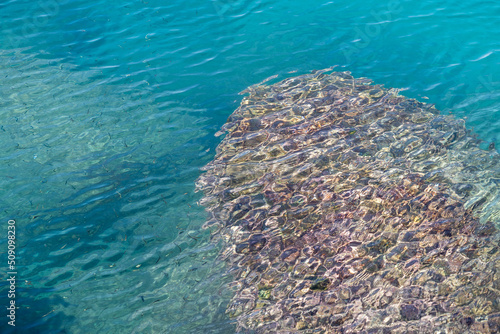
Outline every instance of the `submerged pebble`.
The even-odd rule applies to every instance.
[[[480,148],[478,140],[466,130],[464,122],[438,113],[433,106],[398,95],[398,91],[371,84],[366,78],[356,79],[347,72],[332,72],[328,69],[284,80],[275,84],[251,86],[246,90],[248,94],[223,128],[227,133],[217,149],[217,154],[196,185],[204,193],[214,233],[228,244],[219,257],[227,263],[236,290],[227,310],[228,316],[236,318],[239,332],[403,333],[410,332],[429,333],[442,332],[483,333],[496,332],[500,326],[500,236],[498,230],[500,207],[497,181],[500,175],[498,154],[490,144],[489,151]]]

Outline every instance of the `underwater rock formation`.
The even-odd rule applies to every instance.
[[[466,129],[464,121],[440,114],[433,106],[398,95],[398,90],[385,88],[363,78],[355,79],[347,72],[332,72],[328,69],[292,78],[270,85],[259,84],[248,88],[239,108],[232,114],[223,129],[227,134],[218,147],[214,160],[205,167],[206,173],[200,176],[196,186],[205,193],[202,201],[212,217],[204,226],[212,230],[214,238],[223,240],[226,246],[220,254],[234,280],[231,286],[235,294],[227,308],[229,316],[235,318],[240,332],[323,333],[480,333],[500,332],[500,250],[498,227],[500,214],[498,188],[500,177],[498,152],[481,149],[477,138]]]

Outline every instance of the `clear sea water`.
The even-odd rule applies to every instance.
[[[223,266],[214,261],[221,246],[210,242],[210,234],[200,228],[207,216],[197,202],[201,196],[193,190],[201,167],[211,160],[219,139],[213,136],[241,101],[240,91],[275,74],[282,78],[332,66],[392,87],[407,89],[402,94],[435,104],[443,112],[467,119],[467,123],[487,144],[500,138],[500,3],[493,1],[402,1],[353,1],[213,0],[209,1],[111,0],[86,1],[80,0],[5,0],[0,5],[0,204],[1,214],[0,257],[3,278],[7,275],[7,220],[16,219],[17,246],[16,327],[8,326],[5,315],[0,316],[0,333],[234,333],[235,325],[224,313],[230,294]],[[7,306],[7,282],[0,282],[0,305]]]

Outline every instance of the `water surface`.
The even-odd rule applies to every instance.
[[[283,78],[334,65],[388,86],[407,89],[403,94],[436,104],[437,109],[467,119],[467,127],[473,128],[486,143],[496,142],[500,126],[500,29],[497,23],[500,4],[476,1],[384,1],[380,2],[356,1],[309,2],[224,0],[179,2],[149,1],[119,1],[43,0],[36,2],[11,0],[0,4],[0,141],[2,145],[0,181],[2,220],[16,219],[18,260],[18,332],[49,333],[129,332],[146,333],[232,333],[235,325],[223,314],[230,294],[224,282],[230,279],[214,260],[219,249],[201,227],[207,216],[197,202],[201,195],[194,193],[194,183],[200,168],[213,158],[218,139],[213,136],[242,99],[238,92],[273,75]],[[6,306],[6,283],[1,284],[0,302]],[[1,238],[2,256],[6,259],[6,237]]]

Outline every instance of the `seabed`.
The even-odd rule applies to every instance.
[[[440,115],[434,106],[401,96],[397,89],[387,89],[364,78],[354,79],[349,72],[336,72],[326,69],[268,85],[262,84],[248,87],[247,95],[222,129],[227,134],[218,147],[214,160],[205,167],[206,172],[198,179],[197,186],[204,194],[202,201],[212,217],[204,226],[211,229],[214,242],[222,240],[226,245],[219,257],[226,262],[234,295],[226,310],[229,316],[236,319],[239,332],[266,333],[483,333],[500,332],[500,258],[499,239],[500,209],[498,187],[500,181],[499,154],[492,146],[488,151],[479,147],[481,141],[465,127],[465,122],[450,115]]]

